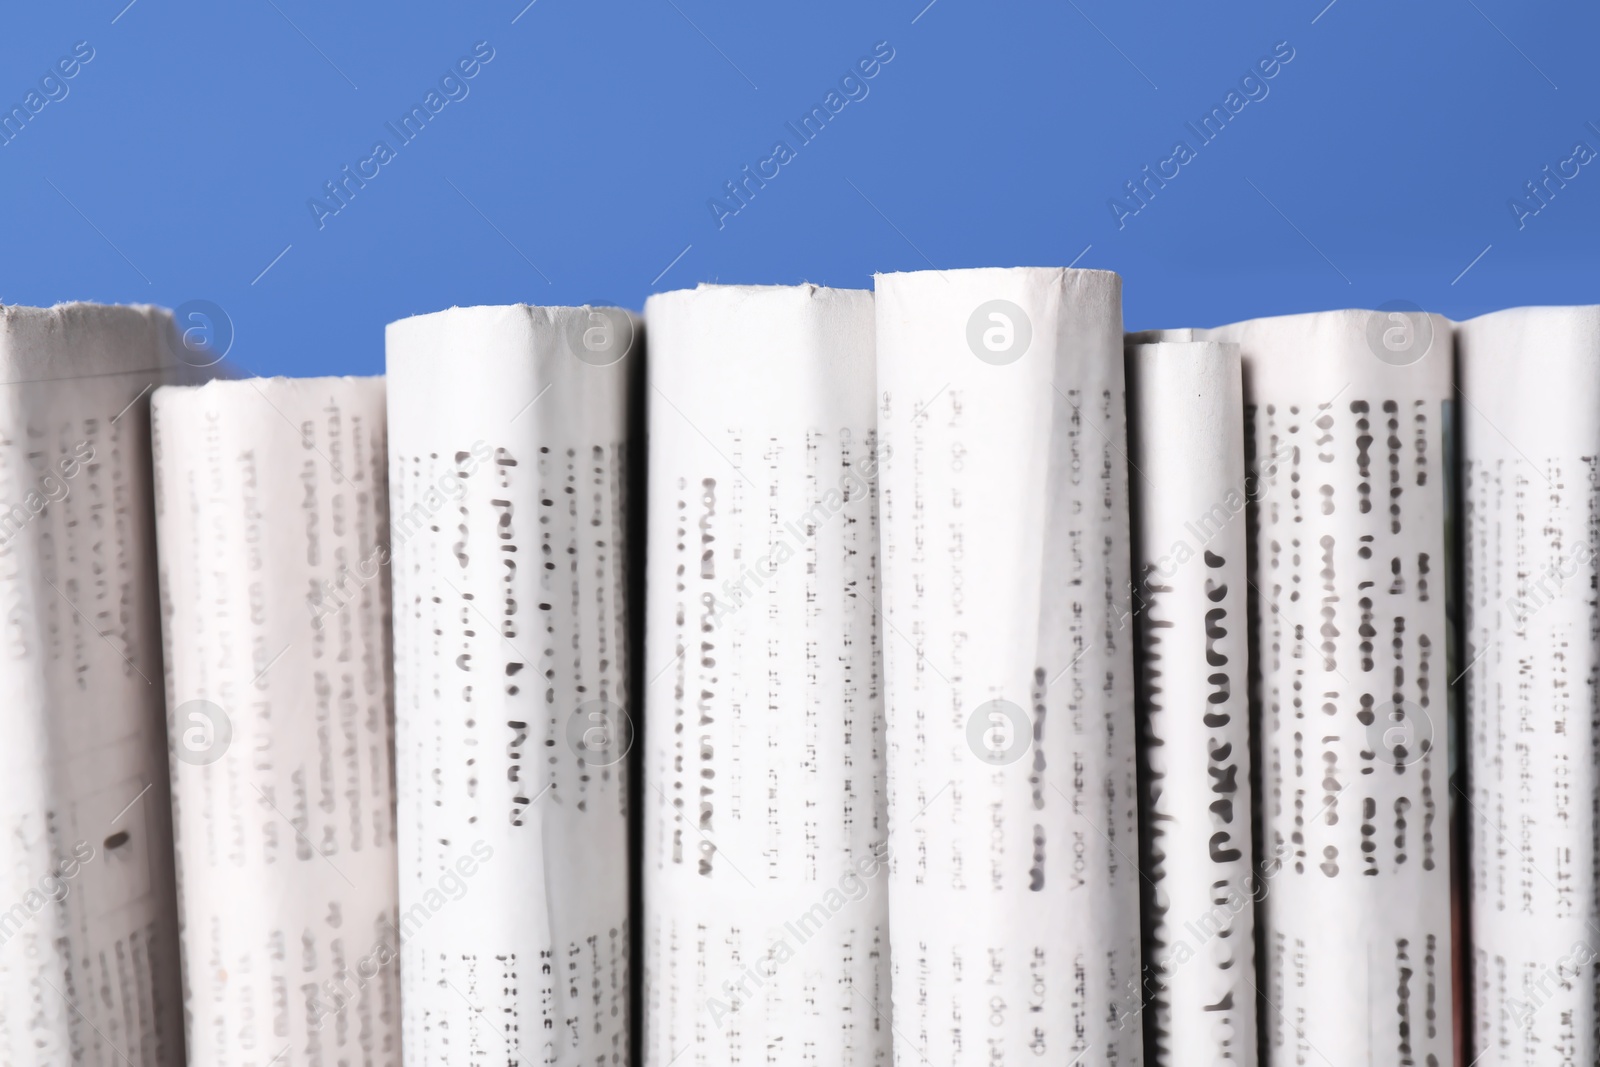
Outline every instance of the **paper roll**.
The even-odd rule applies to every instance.
[[[1596,811],[1600,809],[1595,703],[1600,667],[1600,604],[1595,595],[1600,517],[1600,306],[1519,308],[1485,315],[1457,326],[1461,395],[1465,672],[1469,808],[1461,814],[1469,823],[1473,1056],[1481,1067],[1518,1067],[1597,1062],[1596,960],[1600,955],[1600,901],[1597,897]]]
[[[158,389],[152,405],[174,819],[177,850],[189,1061],[211,1067],[293,1066],[342,1061],[398,1066],[400,1025],[394,800],[384,385],[381,378],[275,378]]]
[[[649,678],[644,766],[645,1064],[884,1064],[890,1049],[882,714],[878,626],[872,295],[823,287],[703,287],[653,296],[645,306],[651,344],[649,537],[646,666]]]
[[[630,373],[640,338],[632,315],[614,308],[544,308],[520,306],[455,309],[393,322],[387,335],[402,960],[403,1045],[407,1067],[485,1061],[563,1065],[626,1062],[629,1038],[629,944],[626,762],[631,741],[626,582],[627,417]]]
[[[71,304],[49,309],[0,307],[0,618],[4,619],[0,696],[9,730],[0,752],[0,825],[6,840],[0,896],[0,1062],[12,1064],[94,1063],[178,1067],[184,1062],[155,548],[150,475],[149,392],[153,386],[188,377],[169,313],[153,308]]]
[[[1257,1062],[1252,804],[1248,661],[1247,492],[1244,459],[1240,356],[1235,343],[1196,341],[1130,344],[1127,359],[1139,678],[1141,821],[1145,924],[1145,1030],[1147,1059],[1156,1067]]]
[[[1450,323],[1422,312],[1336,311],[1248,321],[1208,331],[1208,337],[1241,344],[1251,461],[1255,637],[1252,664],[1260,721],[1263,981],[1264,1062],[1277,1066],[1309,1062],[1447,1065],[1453,1062],[1450,894],[1449,698],[1446,525],[1445,416],[1452,393]]]
[[[896,1061],[901,1064],[1140,1063],[1139,940],[1134,695],[1120,280],[1108,272],[1052,269],[981,269],[877,276],[879,428],[884,456],[880,477],[892,863],[890,885]]]

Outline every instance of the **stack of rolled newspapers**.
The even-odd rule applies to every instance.
[[[643,307],[458,307],[389,324],[385,377],[254,379],[215,359],[157,307],[0,307],[0,689],[11,727],[0,806],[9,845],[0,888],[0,1063],[220,1067],[371,1065],[1265,1065],[1526,1067],[1600,1062],[1600,566],[1600,307],[1510,309],[1459,323],[1407,306],[1300,314],[1213,327],[1124,332],[1121,278],[1094,269],[989,268],[877,275],[874,290],[716,285],[653,295]]]

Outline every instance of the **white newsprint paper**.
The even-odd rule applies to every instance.
[[[1251,773],[1248,656],[1247,499],[1239,348],[1226,342],[1197,341],[1130,344],[1127,359],[1139,687],[1142,865],[1145,876],[1145,1024],[1147,1058],[1157,1067],[1234,1063],[1256,1067],[1257,1055]]]
[[[400,1019],[390,661],[384,381],[379,377],[229,380],[156,390],[152,408],[172,782],[189,1061],[211,1067],[293,1067],[340,1063],[400,1066]]]
[[[1262,926],[1264,1062],[1276,1067],[1314,1063],[1448,1066],[1453,1061],[1447,584],[1445,412],[1453,391],[1450,322],[1418,311],[1350,310],[1254,320],[1208,331],[1209,337],[1241,344],[1254,485],[1252,522],[1255,635],[1252,662],[1259,719]]]
[[[643,353],[636,320],[619,309],[513,306],[450,309],[389,324],[387,346],[403,1036],[406,1065],[584,1065],[625,1063],[629,1039],[628,805],[626,760],[631,739],[626,571],[627,418],[631,369]]]
[[[1597,1062],[1596,960],[1600,955],[1596,831],[1600,794],[1595,701],[1600,669],[1600,603],[1596,594],[1596,552],[1600,529],[1600,306],[1519,308],[1490,314],[1457,325],[1460,377],[1467,750],[1470,788],[1469,833],[1473,1046],[1467,1054],[1483,1067],[1524,1067]]]
[[[1102,271],[1029,268],[915,272],[877,276],[878,408],[891,865],[890,898],[896,1062],[913,1065],[1138,1064],[1141,1060],[1139,887],[1130,553],[1120,278]]]
[[[650,297],[645,312],[650,334],[650,440],[644,821],[644,1061],[649,1067],[747,1065],[887,1065],[891,1046],[882,690],[879,649],[872,293],[807,285],[794,287],[707,286]]]
[[[184,1062],[150,467],[149,390],[186,376],[170,314],[154,308],[71,304],[48,309],[0,307],[0,705],[8,728],[0,752],[0,829],[5,839],[0,870],[0,1064],[91,1064],[178,1067]]]

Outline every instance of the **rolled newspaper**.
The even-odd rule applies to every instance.
[[[9,729],[0,753],[0,825],[7,839],[0,902],[0,1063],[24,1064],[80,1062],[178,1067],[184,1062],[151,474],[149,391],[164,382],[190,380],[191,370],[169,313],[155,308],[70,304],[48,309],[0,307],[0,616],[5,619],[0,695]]]
[[[1600,907],[1595,814],[1600,807],[1595,700],[1600,671],[1600,603],[1597,599],[1596,539],[1600,537],[1600,306],[1518,308],[1481,316],[1457,325],[1460,390],[1465,672],[1469,809],[1461,813],[1469,829],[1473,1046],[1468,1054],[1483,1067],[1537,1067],[1598,1060],[1596,959],[1600,957]]]
[[[399,813],[403,1042],[407,1066],[458,1064],[472,1059],[562,1065],[625,1062],[629,1043],[628,791],[625,761],[631,741],[626,575],[627,414],[638,332],[632,315],[617,309],[516,306],[455,309],[393,322],[387,333],[392,577],[395,609],[396,749]]]
[[[345,1060],[397,1066],[401,1063],[391,682],[384,382],[379,378],[274,378],[162,387],[152,401],[159,547],[189,1062],[228,1067],[273,1063],[293,1067]]]
[[[877,277],[880,477],[892,865],[890,891],[896,1059],[901,1064],[1141,1062],[1137,801],[1123,350],[1119,278],[1109,272],[1039,268],[888,273]]]
[[[1130,344],[1127,355],[1134,574],[1138,648],[1142,864],[1144,875],[1146,1055],[1158,1067],[1257,1062],[1254,914],[1259,884],[1254,865],[1248,654],[1247,502],[1239,348],[1223,341]]]
[[[881,679],[879,651],[872,295],[820,287],[703,287],[653,296],[646,305],[651,351],[646,743],[644,755],[645,1064],[882,1064],[889,1056],[888,928]]]
[[[1251,464],[1255,642],[1252,663],[1260,730],[1263,907],[1261,918],[1264,1061],[1276,1067],[1324,1059],[1333,1063],[1453,1063],[1448,661],[1445,420],[1452,389],[1450,323],[1418,311],[1347,310],[1253,320],[1207,331],[1208,338],[1238,342],[1243,358]]]

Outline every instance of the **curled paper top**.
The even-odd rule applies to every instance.
[[[177,350],[181,347],[170,310],[150,305],[106,305],[77,302],[46,308],[0,305],[0,385],[116,374],[156,373],[183,367]]]
[[[645,314],[650,340],[650,408],[664,408],[711,434],[742,425],[750,431],[804,431],[819,412],[870,405],[874,389],[874,297],[870,291],[806,286],[709,286],[658,294],[647,300]]]
[[[1247,320],[1203,331],[1206,338],[1239,342],[1245,366],[1247,397],[1313,393],[1325,402],[1352,385],[1395,391],[1397,395],[1449,395],[1452,372],[1452,323],[1443,316],[1403,307],[1384,310],[1343,309]]]

